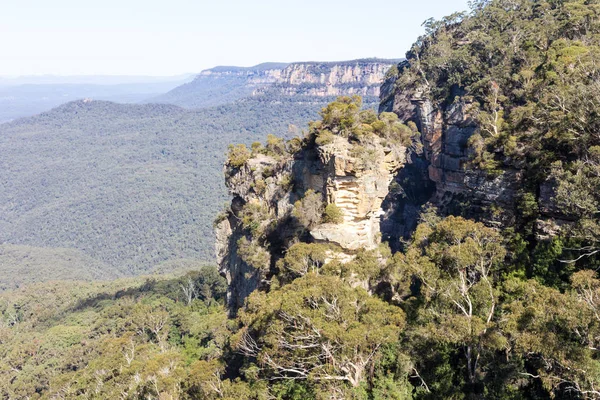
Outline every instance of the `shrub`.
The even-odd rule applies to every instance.
[[[331,223],[338,224],[343,222],[343,211],[335,204],[331,203],[326,206],[323,215],[323,222],[327,223]]]
[[[349,136],[353,129],[359,121],[359,115],[362,105],[362,97],[354,95],[356,96],[349,97],[343,96],[336,99],[336,101],[331,103],[326,107],[321,110],[320,114],[322,118],[322,122],[321,126],[325,128],[330,129],[333,133],[340,134],[345,137]]]
[[[301,139],[297,137],[290,139],[286,144],[286,149],[288,153],[293,154],[301,150],[303,143]]]
[[[230,208],[228,207],[225,209],[220,211],[215,218],[213,222],[213,227],[215,227],[218,225],[223,221],[229,218],[230,212]]]
[[[271,134],[267,135],[266,154],[274,157],[278,157],[282,156],[286,154],[286,148],[284,139],[275,136]]]
[[[321,244],[317,244],[297,243],[288,249],[284,258],[280,260],[277,265],[284,279],[290,281],[294,279],[305,275],[310,272],[317,272],[324,264],[327,258],[327,254],[328,246]]]
[[[260,195],[264,194],[267,186],[266,185],[265,181],[261,179],[257,179],[252,185],[255,193],[259,195]]]
[[[251,152],[253,156],[260,153],[264,150],[263,145],[259,142],[253,142],[251,146]]]
[[[268,270],[270,263],[270,253],[264,248],[254,241],[249,241],[246,237],[242,237],[237,243],[238,246],[237,253],[244,262],[253,268],[259,270]]]
[[[323,145],[331,144],[334,140],[334,134],[329,130],[325,129],[321,131],[320,131],[317,136],[315,140],[315,143],[320,146],[325,146]]]
[[[285,174],[280,177],[278,184],[282,189],[286,191],[291,189],[293,184],[293,178],[291,174]]]
[[[323,211],[322,195],[311,190],[308,190],[303,198],[295,203],[293,214],[303,226],[309,229],[321,222]]]
[[[377,165],[379,155],[376,149],[371,145],[363,145],[357,144],[352,147],[350,154],[351,156],[357,159],[358,163],[358,167],[367,170],[373,170]]]
[[[262,204],[258,201],[255,201],[245,204],[241,212],[241,220],[243,228],[248,230],[254,235],[258,234],[264,227],[264,223],[270,221],[270,217],[269,212],[267,207]]]
[[[248,149],[245,144],[240,144],[236,145],[229,145],[228,152],[227,164],[234,168],[239,168],[243,166],[247,162],[251,155],[251,153]]]
[[[275,175],[275,171],[273,167],[271,166],[267,166],[263,169],[262,174],[263,178],[266,179]]]

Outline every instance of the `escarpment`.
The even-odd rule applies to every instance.
[[[379,96],[381,84],[387,72],[394,64],[393,60],[367,59],[344,62],[311,62],[293,63],[286,67],[272,86],[257,89],[253,94],[277,94],[287,96],[298,96],[323,97],[360,95],[367,98]]]
[[[402,76],[410,66],[404,62],[389,74],[382,87],[380,116],[369,110],[362,111],[358,98],[341,98],[321,111],[322,120],[311,124],[306,136],[287,141],[270,136],[265,146],[255,142],[250,150],[241,145],[231,147],[225,170],[226,183],[233,198],[230,208],[216,221],[216,252],[220,270],[229,283],[228,300],[229,308],[234,314],[255,289],[267,290],[278,283],[282,272],[279,263],[291,247],[298,243],[325,245],[327,260],[348,263],[363,251],[376,251],[383,241],[394,251],[401,250],[403,241],[412,235],[425,205],[433,205],[442,215],[458,215],[484,222],[493,227],[516,227],[524,219],[519,207],[523,197],[524,171],[513,166],[493,172],[474,166],[473,140],[481,131],[478,105],[465,96],[459,96],[450,104],[439,104],[429,97],[427,87],[403,84]],[[541,213],[535,214],[538,237],[556,234],[562,222],[552,194],[555,189],[547,181],[539,187]]]
[[[233,315],[240,309],[239,327],[234,340],[246,366],[257,361],[259,374],[313,384],[330,397],[332,386],[322,386],[322,379],[348,382],[366,398],[395,393],[401,398],[434,398],[583,397],[599,383],[594,342],[599,335],[588,335],[597,326],[598,268],[600,264],[600,85],[598,32],[588,36],[590,25],[563,24],[575,12],[592,4],[584,2],[474,1],[472,12],[426,23],[427,34],[419,38],[407,54],[407,60],[390,69],[381,88],[381,112],[363,111],[357,98],[341,98],[321,110],[321,120],[310,124],[307,134],[286,143],[270,137],[266,145],[231,146],[226,172],[234,200],[218,224],[220,266],[229,283],[228,302]],[[392,306],[392,314],[407,319],[397,325],[402,332],[382,331],[373,347],[361,347],[371,337],[371,329],[351,321],[361,312],[377,325],[373,333],[389,322],[363,299],[375,299]],[[406,348],[406,357],[393,363],[397,369],[381,388],[372,378],[391,361],[386,354],[400,354]],[[403,373],[410,374],[411,391],[398,392],[389,384]],[[331,371],[345,362],[342,371],[360,371],[359,377],[315,375],[315,371]],[[380,338],[396,337],[397,343],[386,349]],[[364,296],[342,296],[338,288],[349,289]],[[595,19],[600,22],[600,7],[594,7]],[[347,352],[341,359],[333,355],[337,350]],[[353,333],[342,341],[339,334]],[[526,23],[513,17],[520,14]]]
[[[251,150],[241,146],[231,148],[228,163],[225,169],[226,181],[233,198],[230,208],[216,222],[217,256],[221,272],[229,282],[228,302],[233,311],[241,307],[246,297],[257,288],[269,288],[280,273],[278,262],[290,247],[299,242],[325,245],[328,259],[344,263],[353,259],[357,252],[377,249],[382,240],[386,217],[385,202],[389,198],[391,185],[397,173],[406,163],[407,148],[411,145],[415,131],[399,123],[396,116],[388,113],[379,117],[372,111],[360,111],[358,100],[346,98],[340,100],[322,111],[323,121],[313,124],[307,136],[302,139],[293,139],[285,145],[282,140],[270,138],[265,147],[255,144]],[[347,122],[343,128],[340,120]]]
[[[571,241],[587,244],[578,249],[594,248],[600,241],[598,222],[598,185],[600,149],[596,133],[597,112],[581,103],[570,87],[562,87],[540,75],[535,87],[523,89],[522,77],[504,75],[504,69],[487,72],[475,45],[470,50],[479,69],[461,77],[458,83],[451,80],[453,62],[438,64],[437,53],[428,54],[428,47],[438,44],[418,43],[407,59],[388,71],[380,91],[380,115],[367,111],[360,111],[361,105],[356,99],[343,98],[322,109],[321,120],[311,125],[307,136],[285,143],[272,140],[265,148],[257,145],[251,150],[233,147],[227,169],[228,184],[234,197],[231,208],[218,227],[218,261],[230,284],[229,301],[232,310],[236,310],[253,290],[280,284],[280,261],[295,243],[327,245],[327,259],[347,263],[363,251],[376,250],[381,242],[388,243],[392,251],[402,250],[402,240],[411,236],[426,205],[433,205],[439,214],[466,217],[504,231],[517,248],[513,257],[522,259],[520,266],[531,277],[537,261],[545,269],[548,244],[568,232]],[[598,98],[589,76],[565,76],[564,80],[575,85],[590,98]],[[557,98],[569,103],[572,110],[579,109],[578,122],[569,124],[573,113],[555,104]],[[452,38],[449,46],[473,46],[470,42]],[[517,58],[503,60],[506,68],[518,66]],[[577,246],[570,257],[580,260]],[[550,274],[560,274],[561,268],[554,266]],[[462,62],[463,53],[458,53],[456,63]],[[524,76],[532,77],[535,71],[525,71]],[[544,96],[546,102],[538,102],[539,96]]]
[[[156,102],[173,104],[189,108],[199,108],[226,104],[237,101],[283,102],[317,106],[324,105],[338,96],[361,95],[365,103],[372,105],[377,104],[381,85],[389,69],[395,65],[398,60],[377,59],[360,59],[346,61],[324,62],[265,63],[250,67],[221,66],[205,70],[198,74],[192,82],[179,86],[165,94],[151,100]]]
[[[498,228],[511,227],[524,223],[520,203],[528,190],[535,193],[537,225],[544,228],[536,234],[547,237],[548,229],[556,231],[569,218],[559,211],[553,194],[556,189],[549,180],[544,180],[531,188],[531,180],[527,180],[525,167],[509,160],[493,172],[476,164],[477,152],[481,139],[481,104],[457,89],[452,103],[436,101],[431,94],[431,88],[426,85],[408,84],[403,74],[409,74],[410,61],[403,61],[397,67],[394,74],[389,74],[382,86],[380,112],[395,112],[403,123],[415,122],[421,135],[419,143],[422,147],[412,149],[406,157],[417,161],[420,166],[420,172],[411,184],[429,189],[432,196],[426,200],[444,215],[459,215],[481,221]]]

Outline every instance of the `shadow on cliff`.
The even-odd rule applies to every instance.
[[[384,213],[381,218],[381,227],[382,241],[388,243],[393,253],[402,250],[402,243],[411,237],[418,223],[423,206],[432,198],[436,189],[435,183],[429,179],[428,170],[429,164],[418,150],[414,148],[409,151],[406,165],[398,172],[390,185],[388,196],[383,200],[382,207]]]

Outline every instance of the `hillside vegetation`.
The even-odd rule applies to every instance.
[[[344,262],[330,256],[340,250],[334,246],[309,241],[302,233],[276,264],[267,286],[253,292],[234,319],[225,310],[225,282],[211,266],[179,277],[134,278],[100,283],[43,283],[0,294],[0,393],[7,398],[231,399],[478,399],[599,399],[595,389],[599,381],[596,339],[600,336],[599,308],[600,278],[583,263],[581,270],[568,274],[563,291],[544,284],[538,275],[528,280],[511,253],[511,242],[502,231],[457,216],[441,217],[431,208],[422,212],[421,221],[403,251],[393,254],[384,244],[377,249],[356,251],[352,260]],[[402,144],[414,137],[414,132],[388,113],[378,117],[371,112],[360,111],[357,99],[343,98],[322,111],[322,120],[312,125],[307,137],[286,143],[270,136],[265,146],[253,145],[254,154],[242,152],[242,147],[231,147],[230,156],[247,156],[228,160],[232,173],[254,157],[285,157],[336,136],[363,144],[382,138]],[[272,237],[278,223],[257,203],[239,209],[247,236]],[[311,206],[315,193],[310,191],[295,205],[297,222],[309,229],[311,218],[323,219],[330,215],[323,209],[321,214]],[[243,255],[256,270],[271,268],[263,259],[265,250],[257,247]]]
[[[375,177],[401,173],[432,143],[421,119],[361,109],[360,97],[343,97],[323,108],[304,135],[287,140],[268,135],[265,143],[230,145],[224,173],[235,199],[217,218],[220,272],[228,278],[229,288],[210,266],[181,277],[77,284],[44,283],[0,294],[0,394],[9,398],[240,399],[264,400],[505,399],[600,399],[600,136],[597,59],[600,51],[600,2],[596,0],[481,0],[471,2],[470,12],[427,23],[427,34],[419,39],[395,74],[397,89],[432,107],[426,118],[443,127],[444,111],[454,104],[470,111],[451,115],[449,119],[474,121],[466,146],[469,154],[461,169],[484,177],[473,191],[482,191],[510,170],[523,177],[520,195],[511,200],[517,213],[512,226],[498,224],[493,215],[461,213],[469,203],[444,208],[445,197],[433,198],[417,210],[418,224],[394,252],[379,232],[368,231],[368,241],[358,241],[367,229],[347,229],[358,220],[377,228],[383,200],[394,190],[394,202],[410,201],[399,182],[390,177],[387,189]],[[68,124],[47,114],[29,121],[28,130],[19,132],[19,124],[8,126],[7,139],[30,143],[29,151],[68,170],[73,141],[90,141],[84,160],[95,160],[109,145],[118,162],[90,164],[90,172],[135,160],[131,182],[139,182],[174,154],[180,170],[210,162],[199,149],[239,135],[247,144],[251,137],[225,113],[222,126],[189,142],[181,131],[207,132],[195,113],[169,106],[116,107],[109,103],[68,104]],[[151,226],[171,225],[168,201],[158,214],[150,214]],[[51,143],[52,135],[61,138],[62,156],[32,152]],[[0,206],[36,210],[25,200],[36,192],[22,198],[0,199]],[[269,110],[249,101],[236,104],[264,118]],[[117,151],[139,141],[156,145],[122,153]],[[27,169],[24,162],[0,166],[13,174]],[[538,229],[542,213],[557,227],[549,231]],[[123,184],[129,203],[144,204]],[[84,127],[107,116],[112,119],[91,129]],[[279,113],[298,110],[283,101]],[[543,184],[550,193],[542,204],[540,193]],[[131,254],[152,259],[145,248]],[[431,168],[449,169],[425,158]],[[36,211],[45,216],[56,204]],[[542,210],[544,204],[554,204],[553,210]],[[454,189],[465,183],[456,177]]]
[[[549,286],[563,287],[574,270],[581,268],[581,264],[555,262],[562,255],[562,260],[580,260],[589,267],[597,266],[597,249],[600,244],[600,102],[599,92],[600,72],[597,62],[600,52],[600,2],[587,0],[553,1],[475,1],[471,15],[456,14],[439,21],[427,22],[428,34],[419,39],[408,54],[410,65],[400,76],[396,84],[407,89],[420,88],[424,98],[431,100],[434,107],[464,106],[479,128],[468,140],[469,163],[464,168],[486,172],[490,179],[515,171],[522,176],[518,202],[516,230],[519,237],[526,240],[528,247],[520,254],[528,277],[535,277]],[[550,220],[551,243],[538,238],[549,234],[539,226],[548,221],[539,221],[541,215]]]
[[[209,109],[191,111],[168,105],[123,105],[99,101],[76,101],[40,115],[0,126],[0,243],[41,247],[76,248],[98,262],[126,273],[141,273],[166,260],[191,259],[206,261],[214,259],[212,220],[227,198],[222,179],[222,167],[228,144],[235,141],[250,143],[263,138],[269,133],[288,134],[289,124],[303,125],[312,118],[317,106],[310,104],[283,103],[275,107],[270,103],[250,101]]]
[[[221,355],[227,338],[227,317],[223,306],[224,282],[213,268],[206,268],[177,278],[159,277],[140,278],[100,283],[62,282],[35,284],[19,290],[0,294],[0,398],[7,399],[95,398],[102,399],[131,398],[153,398],[157,392],[164,398],[181,398],[184,392],[196,399],[201,390],[196,378]]]
[[[98,261],[78,250],[61,248],[41,248],[37,247],[2,244],[0,248],[0,292],[15,289],[32,283],[59,280],[88,281],[114,279],[120,276],[118,270]]]
[[[345,97],[325,108],[304,139],[277,146],[275,139],[244,152],[242,147],[232,147],[228,163],[229,183],[238,194],[221,223],[236,228],[223,259],[222,269],[249,278],[233,281],[232,291],[237,289],[246,300],[239,310],[231,346],[239,353],[234,374],[251,387],[256,400],[267,393],[275,398],[364,399],[599,399],[600,278],[598,272],[600,249],[600,152],[597,53],[600,46],[600,5],[597,1],[491,0],[473,2],[471,12],[427,23],[428,34],[418,40],[397,72],[397,89],[433,105],[424,119],[475,119],[476,127],[467,143],[470,158],[461,168],[486,177],[475,192],[510,170],[523,174],[523,190],[512,205],[518,212],[513,226],[501,225],[483,215],[480,221],[465,219],[458,204],[449,210],[461,215],[440,214],[436,208],[445,198],[432,198],[429,205],[421,209],[418,227],[394,254],[385,243],[369,250],[349,248],[337,236],[325,241],[321,232],[336,230],[326,209],[341,191],[361,191],[357,176],[367,173],[357,164],[379,165],[368,145],[390,137],[384,121],[398,121],[384,112],[378,117],[360,111],[357,101]],[[312,179],[339,178],[304,171],[310,157],[345,167],[339,189],[328,186],[325,194],[303,188],[305,175],[295,175],[293,184],[281,178],[297,169]],[[410,143],[409,154],[430,145],[431,131],[411,136],[410,121],[396,130]],[[353,159],[330,146],[347,144],[364,149]],[[543,210],[538,191],[542,185],[549,190],[545,204],[555,204],[555,210]],[[542,213],[557,226],[544,232],[538,226]],[[436,114],[436,110],[456,110],[462,107],[469,112]],[[271,167],[260,174],[260,164]],[[361,199],[345,197],[361,205]],[[391,143],[385,155],[393,154]]]

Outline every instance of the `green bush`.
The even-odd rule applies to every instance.
[[[304,227],[310,229],[322,221],[323,207],[322,195],[311,190],[308,190],[303,198],[295,202],[294,207],[293,214]]]
[[[329,130],[325,129],[321,131],[320,131],[317,136],[315,140],[315,143],[320,146],[322,146],[330,144],[334,141],[334,134]]]
[[[323,222],[327,223],[331,223],[338,224],[343,222],[343,211],[335,204],[331,203],[326,206],[323,215]]]
[[[242,227],[247,230],[253,235],[259,234],[263,231],[265,227],[265,223],[269,221],[271,217],[268,208],[259,201],[254,201],[246,204],[243,208],[241,212],[241,217]]]
[[[266,154],[275,157],[279,157],[283,156],[287,153],[286,148],[286,144],[283,138],[280,138],[274,135],[270,134],[267,137],[267,142],[265,147],[266,149]]]
[[[257,270],[266,270],[269,268],[270,260],[270,253],[263,247],[254,241],[250,241],[245,236],[238,240],[237,245],[238,246],[237,253],[246,264]]]
[[[228,153],[227,162],[228,165],[234,168],[239,168],[243,166],[247,162],[251,155],[251,153],[248,149],[245,144],[240,144],[236,145],[229,145],[229,149]]]

